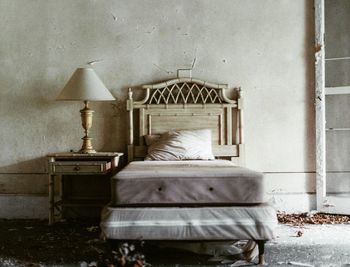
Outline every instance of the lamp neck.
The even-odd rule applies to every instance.
[[[79,111],[83,114],[84,113],[93,113],[94,111],[89,108],[89,101],[87,100],[82,101],[84,102],[84,106],[83,109],[82,109]]]
[[[84,101],[84,109],[89,109],[89,106],[88,108],[89,101],[85,100]]]

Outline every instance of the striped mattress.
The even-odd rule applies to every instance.
[[[130,240],[238,240],[242,239],[265,240],[269,240],[274,238],[274,230],[277,224],[276,212],[274,208],[266,204],[246,206],[216,207],[153,207],[147,208],[106,206],[102,212],[101,230],[104,236],[109,239]]]

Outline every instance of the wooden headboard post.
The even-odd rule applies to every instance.
[[[133,100],[132,89],[130,88],[129,87],[127,104],[128,118],[128,127],[129,131],[128,142],[128,160],[129,162],[133,159],[134,155],[134,136],[133,109]]]
[[[128,162],[137,159],[141,159],[147,154],[147,149],[144,143],[144,136],[151,134],[160,134],[167,131],[177,129],[201,129],[208,128],[212,129],[213,143],[213,152],[216,157],[221,158],[228,158],[243,166],[244,161],[243,108],[242,89],[237,89],[237,100],[229,99],[226,95],[227,85],[211,83],[196,79],[190,78],[178,78],[161,83],[141,86],[145,91],[145,97],[140,101],[134,101],[132,92],[129,87],[127,105],[129,125],[128,150]]]
[[[237,131],[236,138],[237,136],[236,143],[237,145],[238,143],[239,155],[239,164],[242,166],[246,165],[245,164],[245,152],[244,143],[245,145],[244,138],[244,122],[243,115],[244,115],[243,111],[244,107],[243,96],[243,92],[241,88],[237,88],[237,90],[238,94],[237,103],[238,113],[237,111],[238,116],[237,121],[237,128],[236,126]]]

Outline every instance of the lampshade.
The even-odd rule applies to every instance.
[[[100,79],[92,68],[78,68],[74,73],[70,79],[56,99],[57,100],[71,100],[75,101],[79,100],[88,101],[105,101],[116,100]]]

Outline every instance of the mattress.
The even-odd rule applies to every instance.
[[[274,230],[277,224],[276,212],[274,208],[266,204],[262,204],[251,206],[219,207],[155,207],[149,208],[127,207],[118,207],[106,206],[102,212],[101,229],[104,236],[109,239],[132,240],[240,240],[244,239],[263,240],[269,240],[274,238]]]
[[[265,203],[263,183],[263,174],[252,170],[234,165],[231,161],[221,160],[204,161],[200,160],[192,161],[137,161],[129,163],[125,168],[112,178],[112,205],[168,205],[181,204],[204,205],[247,204]]]

